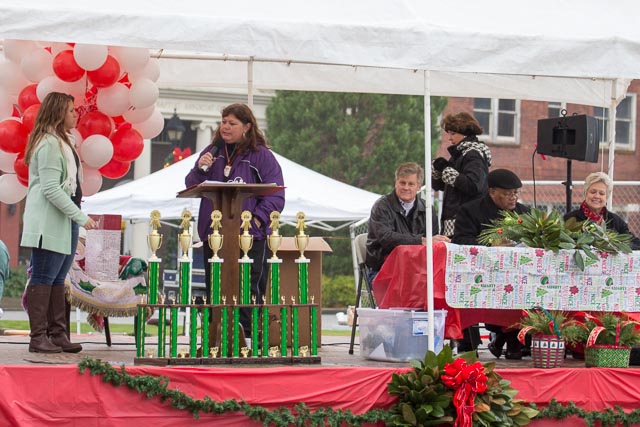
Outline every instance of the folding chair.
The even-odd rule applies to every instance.
[[[366,287],[366,291],[369,298],[369,303],[371,308],[376,308],[376,305],[372,289],[372,286],[369,280],[369,270],[365,263],[367,234],[363,233],[356,236],[354,240],[356,258],[358,265],[358,276],[356,297],[356,301],[354,309],[349,354],[353,354],[354,345],[358,314],[357,311],[361,304],[362,290],[363,282]]]

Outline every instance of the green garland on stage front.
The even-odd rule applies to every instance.
[[[88,369],[91,375],[101,375],[104,382],[117,386],[125,385],[129,388],[145,395],[149,398],[158,397],[161,402],[168,402],[172,407],[190,412],[195,419],[199,418],[200,413],[223,414],[229,412],[241,412],[253,420],[261,422],[266,426],[287,427],[292,425],[301,426],[338,426],[342,425],[359,426],[364,423],[387,422],[392,419],[392,412],[376,408],[358,416],[347,410],[335,410],[329,407],[317,409],[313,413],[305,403],[299,403],[292,409],[284,407],[273,410],[233,399],[216,402],[205,396],[204,400],[197,400],[178,390],[169,389],[169,379],[165,377],[157,377],[149,375],[134,376],[127,373],[124,364],[118,369],[98,359],[85,358],[78,364],[80,375]],[[583,419],[587,427],[592,427],[599,422],[601,427],[627,426],[640,423],[640,408],[626,413],[619,406],[601,411],[586,411],[577,407],[574,402],[568,402],[565,406],[552,399],[547,407],[541,409],[534,419],[553,419],[560,420],[573,416]],[[539,409],[532,403],[530,408]],[[416,425],[407,422],[407,426]]]
[[[386,420],[390,414],[384,410],[374,409],[360,415],[355,415],[349,410],[335,410],[329,407],[319,409],[312,412],[305,403],[296,404],[293,410],[283,407],[274,410],[270,410],[258,405],[252,405],[242,400],[229,399],[222,402],[216,402],[206,396],[203,400],[194,399],[179,390],[169,389],[169,379],[165,377],[157,377],[149,375],[132,376],[126,372],[124,364],[119,370],[113,367],[109,363],[96,359],[84,358],[78,365],[81,374],[88,369],[91,375],[101,375],[103,382],[110,383],[115,386],[125,385],[129,388],[145,395],[149,398],[158,397],[162,403],[166,401],[174,408],[189,411],[196,420],[201,413],[221,414],[229,412],[241,412],[253,420],[262,422],[266,426],[274,426],[283,427],[292,425],[307,426],[339,426],[344,424],[352,426],[358,426],[364,423],[373,423]]]

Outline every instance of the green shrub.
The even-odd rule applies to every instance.
[[[17,268],[11,268],[9,278],[5,280],[4,285],[3,297],[21,297],[23,293],[27,277],[26,269],[23,267],[19,267]]]
[[[322,285],[323,307],[334,308],[344,308],[355,303],[355,284],[353,276],[343,275],[328,277],[323,275],[322,280]]]

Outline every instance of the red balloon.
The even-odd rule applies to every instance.
[[[105,177],[111,179],[118,179],[126,175],[130,168],[130,162],[126,161],[119,161],[112,158],[108,163],[99,169],[99,172]]]
[[[79,120],[77,125],[77,129],[84,139],[93,134],[99,134],[109,138],[112,131],[112,123],[110,118],[105,114],[99,111],[91,111],[82,116]]]
[[[23,186],[28,187],[28,178],[26,179],[23,178],[17,175],[16,175],[18,180]]]
[[[30,84],[32,85],[25,86],[20,92],[18,96],[18,104],[21,110],[24,111],[30,106],[40,102],[36,94],[37,84]]]
[[[12,117],[20,118],[20,113],[17,107],[14,104],[13,108]]]
[[[73,82],[77,81],[83,77],[86,71],[80,67],[75,60],[73,54],[73,50],[63,50],[56,55],[53,61],[53,72],[62,80],[68,82]]]
[[[26,182],[28,186],[29,168],[24,162],[24,154],[20,153],[17,157],[14,162],[14,169],[18,178],[21,183]]]
[[[9,153],[19,153],[25,150],[29,134],[29,130],[19,121],[12,119],[8,119],[0,122],[0,149]]]
[[[25,127],[29,130],[29,132],[33,129],[35,122],[37,114],[39,110],[41,104],[40,103],[29,106],[24,112],[22,118],[22,122]]]
[[[111,138],[114,148],[113,159],[120,161],[133,161],[142,153],[144,146],[142,135],[136,130],[132,128],[121,128],[114,133]]]
[[[91,71],[87,71],[87,75],[91,83],[97,87],[101,88],[108,87],[117,82],[120,76],[120,66],[117,60],[109,54],[104,64],[96,70]]]

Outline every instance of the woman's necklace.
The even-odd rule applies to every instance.
[[[227,179],[229,176],[231,171],[233,158],[229,156],[228,148],[228,144],[225,143],[226,164],[224,168],[224,175]],[[234,149],[232,150],[232,154],[235,154],[235,146],[234,144]]]

